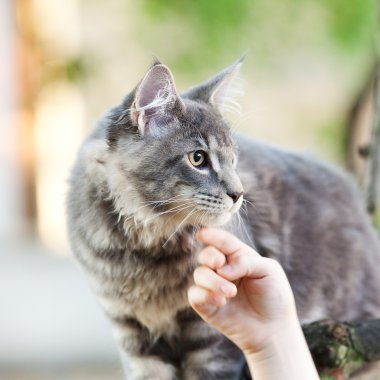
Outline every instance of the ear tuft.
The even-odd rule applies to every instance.
[[[244,94],[242,83],[239,79],[239,72],[245,57],[243,57],[216,75],[205,82],[197,86],[191,88],[181,96],[192,99],[203,101],[210,104],[219,110],[222,114],[228,111],[240,111],[240,105],[236,100],[236,98],[240,97]]]
[[[228,72],[224,74],[220,82],[215,88],[210,97],[210,103],[216,107],[222,114],[226,112],[235,112],[239,113],[241,110],[240,102],[239,104],[236,99],[242,97],[244,93],[243,85],[239,75],[242,62],[239,62],[231,68]]]
[[[153,59],[152,67],[158,65],[162,64],[161,60],[156,56],[154,54]]]

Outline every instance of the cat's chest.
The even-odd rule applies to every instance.
[[[192,284],[192,274],[196,265],[195,254],[185,250],[178,250],[172,255],[166,256],[158,260],[146,260],[140,257],[141,260],[136,260],[136,256],[128,269],[123,280],[120,284],[123,296],[123,301],[128,309],[128,313],[134,317],[153,332],[164,331],[168,331],[174,328],[173,324],[173,320],[178,311],[188,306],[187,294],[187,290]]]

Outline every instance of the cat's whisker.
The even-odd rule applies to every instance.
[[[159,217],[161,217],[161,215],[156,215],[152,216],[149,220],[145,220],[145,224],[148,225],[146,224],[151,224],[153,220],[154,220]],[[182,211],[186,210],[187,209],[191,207],[189,206],[187,207],[179,210],[173,211],[171,216],[175,217],[174,216]]]
[[[144,204],[161,203],[167,203],[173,201],[175,201],[179,199],[188,199],[191,194],[179,194],[164,200],[154,200],[143,202],[141,203]]]
[[[186,209],[190,208],[193,204],[193,202],[189,202],[189,203],[177,206],[169,210],[168,210],[155,214],[152,216],[146,219],[146,222],[151,221],[151,220],[166,214],[173,213],[177,213]]]
[[[253,202],[248,200],[244,198],[243,200],[243,204],[246,208],[248,204],[249,205],[252,206],[255,210],[256,211],[257,211],[257,207]]]
[[[240,210],[239,210],[236,215],[237,216],[238,224],[238,228],[241,230],[242,229],[241,224],[242,221],[241,218]]]
[[[124,221],[125,222],[132,220],[130,219],[135,219],[135,214],[139,211],[144,208],[146,208],[152,211],[152,209],[154,210],[155,208],[159,206],[159,205],[154,206],[153,208],[149,207],[150,205],[146,203],[155,202],[162,202],[160,201],[150,201],[148,202],[143,202],[140,207],[137,208],[132,215],[125,218]],[[123,217],[123,214],[119,212],[118,222],[120,222],[122,217]],[[170,201],[170,203],[177,203],[180,201],[178,200],[174,201]],[[183,201],[190,201],[189,198],[183,198]],[[179,207],[185,204],[186,203],[183,203],[179,205],[174,208]],[[162,215],[160,214],[154,214],[153,216]],[[164,203],[160,203],[163,205],[164,205]],[[173,207],[172,211],[174,209]],[[116,209],[115,212],[117,212]]]
[[[195,235],[201,228],[201,221],[203,214],[199,213],[198,214],[195,221],[195,226],[193,227],[192,242],[191,253],[193,253],[193,249],[195,248],[194,239],[195,241]]]
[[[253,247],[254,247],[254,243],[252,239],[251,234],[249,233],[245,224],[245,220],[244,219],[241,215],[239,210],[237,214],[239,222],[239,227],[240,229],[243,233],[248,241],[250,246]],[[242,209],[242,211],[244,211],[248,219],[247,211]]]
[[[240,211],[244,212],[245,215],[248,219],[248,214],[246,205],[242,205],[241,210],[240,208],[239,213]]]
[[[193,227],[192,235],[191,250],[191,254],[194,254],[194,249],[196,248],[195,237],[196,233],[200,230],[200,226],[198,222],[199,221],[201,216],[199,215],[197,215],[197,217]]]
[[[205,227],[204,222],[205,221],[207,216],[207,212],[206,211],[202,211],[204,212],[201,215],[200,220],[200,224],[199,228]]]
[[[143,202],[142,201],[142,205],[147,206],[145,207],[152,206],[153,206],[153,209],[158,207],[174,203],[185,202],[190,200],[189,196],[179,195],[178,196],[172,197],[166,200],[151,201]]]
[[[183,206],[192,205],[194,205],[194,202],[191,200],[187,199],[187,200],[181,203],[176,205],[177,206],[173,206],[167,210],[163,211],[162,212],[162,213],[166,213],[168,211],[177,209]],[[176,201],[175,203],[177,203]]]
[[[193,209],[187,216],[185,216],[181,223],[178,226],[175,230],[169,237],[166,241],[162,246],[163,249],[169,241],[175,234],[176,233],[180,230],[181,226],[183,225],[185,221],[189,219],[192,214],[197,210]]]
[[[190,201],[189,199],[184,199],[180,201],[179,200],[175,201],[173,201],[165,203],[161,203],[153,205],[146,205],[146,207],[150,207],[153,211],[154,210],[160,207],[167,206],[174,204],[178,204],[179,202],[179,205],[174,207],[177,207],[186,203]]]

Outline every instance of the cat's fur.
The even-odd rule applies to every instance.
[[[241,136],[233,136],[222,115],[232,83],[241,63],[236,63],[205,83],[178,95],[172,75],[167,67],[156,62],[139,85],[116,107],[104,117],[83,144],[71,177],[71,188],[68,198],[68,222],[71,243],[76,257],[85,270],[100,303],[113,324],[116,337],[123,354],[128,379],[203,379],[238,379],[244,363],[241,353],[233,344],[198,318],[189,307],[186,295],[196,263],[195,255],[199,248],[193,240],[196,226],[222,224],[252,245],[263,255],[277,259],[285,268],[294,292],[300,319],[305,322],[327,317],[344,320],[380,316],[380,247],[378,238],[367,216],[359,195],[344,174],[317,161],[256,142]],[[207,153],[207,165],[200,168],[192,166],[187,154],[200,149]],[[243,188],[246,202],[239,220],[237,212],[242,202],[241,192]],[[239,154],[236,167],[237,145]]]

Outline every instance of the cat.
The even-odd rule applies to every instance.
[[[158,61],[154,63],[140,83],[114,108],[103,117],[82,145],[72,172],[67,203],[69,238],[76,258],[83,268],[104,312],[110,319],[123,360],[127,379],[136,380],[146,379],[173,380],[240,379],[244,366],[244,358],[235,345],[200,319],[189,306],[187,296],[200,247],[194,238],[194,232],[201,226],[220,226],[233,232],[263,255],[278,260],[285,269],[295,295],[299,317],[303,323],[328,317],[340,320],[380,317],[380,246],[378,237],[366,213],[359,193],[346,174],[314,159],[267,145],[232,132],[223,115],[231,101],[231,93],[243,60],[239,60],[205,82],[179,95],[170,69]]]

